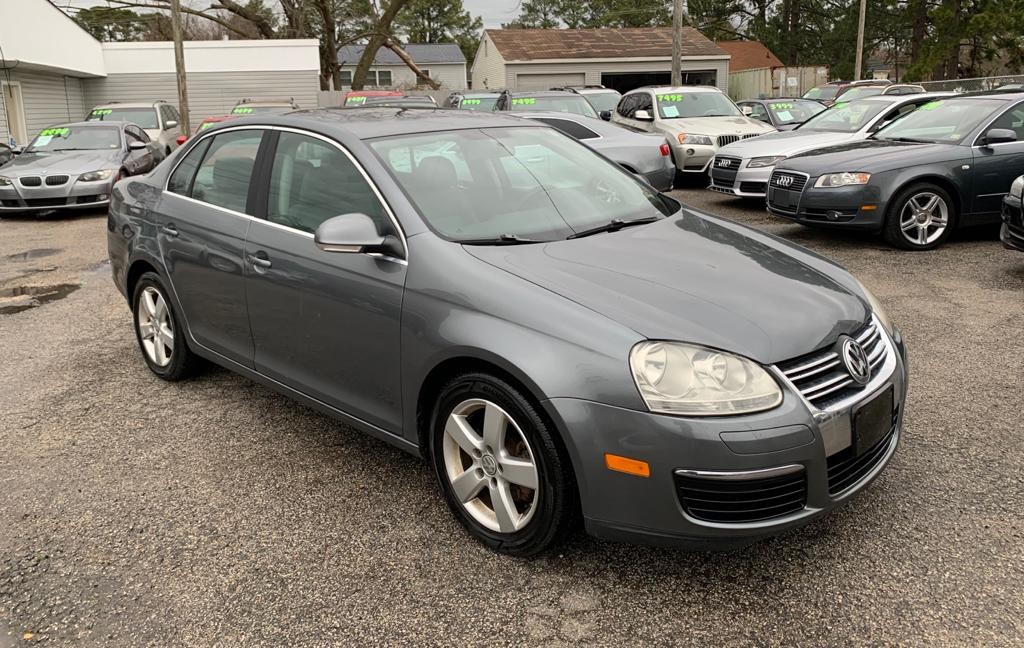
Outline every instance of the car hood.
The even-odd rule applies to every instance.
[[[825,131],[805,131],[798,129],[796,130],[772,133],[747,140],[743,140],[725,146],[719,149],[719,154],[735,156],[746,159],[756,157],[782,155],[789,156],[821,147],[862,138],[864,134],[854,133],[841,133]]]
[[[560,295],[628,327],[647,338],[683,341],[734,352],[766,364],[803,355],[834,341],[839,334],[857,331],[869,314],[863,300],[838,280],[839,274],[849,276],[810,253],[766,236],[747,232],[740,226],[684,210],[682,214],[647,225],[571,240],[516,246],[464,246],[469,253],[485,262]]]
[[[953,144],[900,142],[868,139],[815,149],[789,158],[778,167],[810,173],[813,177],[823,172],[848,171],[860,171],[872,173],[878,173],[913,165],[925,164],[944,160],[948,161],[970,156],[969,149]]]
[[[704,117],[665,119],[655,122],[659,131],[674,135],[680,133],[694,133],[714,136],[736,134],[765,133],[772,133],[776,130],[768,124],[743,116],[731,116],[729,117]]]
[[[72,175],[97,170],[107,169],[116,167],[120,152],[115,150],[92,150],[88,151],[72,151],[52,153],[28,153],[17,156],[13,161],[3,167],[4,174],[16,176],[62,174]]]

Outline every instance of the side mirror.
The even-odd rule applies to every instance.
[[[741,111],[745,116],[749,116],[753,114],[753,110],[751,106],[746,106],[746,105],[741,107]]]
[[[653,121],[653,117],[649,111],[643,109],[639,109],[634,112],[633,118],[640,121]]]
[[[135,141],[131,141],[128,146],[129,150],[132,151],[144,150],[148,148],[144,142]]]
[[[345,253],[372,253],[379,252],[394,255],[397,241],[393,237],[380,234],[373,220],[364,213],[349,213],[333,217],[320,224],[314,235],[314,242],[322,251]]]
[[[16,156],[22,154],[24,150],[24,148],[20,146],[18,146],[11,149],[12,154]]]
[[[986,132],[983,141],[985,145],[987,145],[1017,141],[1017,137],[1016,132],[1010,129],[992,128]]]
[[[612,114],[610,110],[604,110],[599,113],[599,117],[603,120],[606,121],[610,121],[612,116]]]
[[[179,125],[178,121],[174,120],[170,120],[165,122],[164,127],[165,129],[169,129],[177,127]]]

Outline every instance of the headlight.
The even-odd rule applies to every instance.
[[[114,172],[113,170],[98,170],[85,173],[79,176],[78,180],[84,182],[89,182],[100,181],[109,179]]]
[[[1019,198],[1024,198],[1024,176],[1020,176],[1013,181],[1010,188],[1010,194],[1018,197]],[[0,177],[0,184],[3,184],[2,179]]]
[[[0,186],[8,186],[12,185],[12,182],[10,178],[2,176],[0,176]]]
[[[755,157],[748,163],[747,168],[761,168],[774,166],[786,159],[786,156],[769,156],[765,157]]]
[[[679,133],[677,136],[677,140],[680,144],[693,145],[705,145],[709,146],[714,144],[711,137],[703,134],[695,134]]]
[[[858,281],[859,285],[865,296],[874,314],[885,329],[892,335],[894,329],[885,311],[875,296],[864,285]]]
[[[820,176],[815,183],[814,187],[838,187],[854,185],[866,185],[872,175],[868,173],[856,172],[842,172],[840,173],[831,173]]]
[[[741,357],[712,349],[675,342],[650,341],[637,344],[631,351],[630,363],[636,384],[648,408],[653,412],[694,416],[708,416],[750,413],[773,408],[782,402],[782,394],[777,384],[766,371],[756,364]]]

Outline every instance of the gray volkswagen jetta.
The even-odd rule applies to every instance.
[[[408,109],[310,111],[235,120],[204,131],[147,177],[123,180],[114,189],[108,225],[114,281],[129,301],[142,357],[157,377],[178,381],[193,371],[200,357],[232,369],[431,462],[450,508],[471,534],[497,551],[528,556],[553,545],[582,518],[588,531],[602,537],[703,547],[732,547],[805,524],[830,510],[871,482],[891,459],[898,442],[907,390],[903,341],[869,292],[842,268],[802,248],[732,222],[685,208],[583,146],[543,125],[499,114]]]

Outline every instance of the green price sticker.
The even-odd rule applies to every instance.
[[[943,102],[941,101],[932,101],[925,104],[920,107],[919,110],[933,110],[941,106]]]
[[[668,103],[674,103],[679,102],[683,100],[683,94],[664,94],[657,97],[659,102]]]
[[[481,104],[481,100],[479,99],[464,99],[462,102],[463,105],[479,105]]]
[[[93,110],[90,116],[103,116],[112,114],[113,110],[111,109],[100,109],[98,110]]]
[[[788,110],[793,108],[793,103],[772,103],[770,105],[771,109],[776,110]]]
[[[233,109],[233,114],[250,114],[254,111],[252,108],[244,107],[237,107]]]
[[[200,132],[207,129],[213,126],[215,124],[212,122],[205,122],[207,123],[202,123],[199,128]]]
[[[833,108],[838,109],[839,109],[843,108],[847,106],[849,102],[838,102],[833,105]]]
[[[60,137],[64,138],[70,133],[70,129],[66,128],[50,128],[44,130],[40,132],[40,137]]]
[[[536,98],[512,98],[512,105],[532,105],[536,103]]]
[[[366,97],[358,96],[354,97],[350,97],[346,99],[346,105],[353,105],[362,104],[366,102]]]

